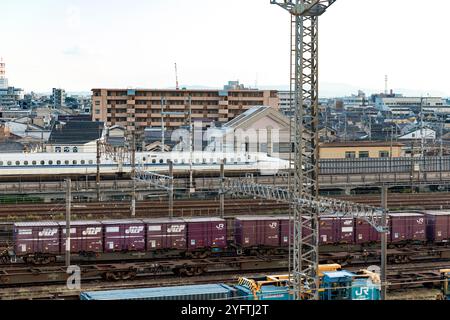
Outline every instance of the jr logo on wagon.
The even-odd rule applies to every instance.
[[[179,233],[184,231],[185,229],[185,225],[170,225],[172,226],[167,229],[167,233]]]
[[[44,229],[37,234],[41,237],[48,237],[56,235],[58,231],[58,229],[54,228],[46,228]]]
[[[101,231],[101,227],[91,227],[89,228],[85,228],[87,229],[82,232],[83,235],[96,235],[100,233]]]
[[[142,226],[132,226],[134,227],[129,227],[129,228],[125,230],[125,234],[138,234],[144,231],[144,227]]]

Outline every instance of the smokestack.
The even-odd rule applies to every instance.
[[[385,95],[389,94],[388,93],[388,75],[385,75]]]

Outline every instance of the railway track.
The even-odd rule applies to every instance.
[[[0,219],[19,220],[23,218],[31,219],[50,218],[65,214],[65,204],[34,204],[4,205],[0,206]],[[124,202],[102,202],[98,203],[77,203],[72,206],[72,215],[75,217],[82,217],[93,218],[130,216],[130,203]],[[225,212],[227,215],[246,214],[254,214],[278,212],[289,209],[287,205],[267,200],[232,199],[225,202]],[[220,204],[218,200],[184,200],[174,202],[174,216],[182,217],[185,216],[215,216],[219,215],[220,209]],[[138,201],[136,208],[136,217],[156,217],[167,216],[168,212],[168,205],[167,201]]]
[[[65,214],[65,205],[61,203],[53,203],[49,204],[5,204],[0,207],[0,221],[18,221],[23,219],[32,220],[58,217]],[[399,194],[390,193],[388,197],[388,207],[393,210],[398,209],[445,209],[450,208],[450,193],[433,193]],[[130,202],[93,202],[91,203],[75,203],[72,208],[72,215],[77,218],[117,218],[130,216]],[[226,199],[225,206],[225,213],[231,216],[236,215],[257,214],[286,212],[290,209],[287,204],[274,201],[249,199]],[[174,202],[174,215],[178,217],[189,216],[219,216],[220,205],[218,200],[180,200]],[[137,201],[136,217],[162,217],[168,215],[168,201]],[[379,207],[381,201],[379,195],[352,195],[350,196],[335,196],[335,198]]]
[[[280,265],[277,269],[273,268],[259,268],[259,270],[239,272],[230,270],[188,278],[175,277],[170,275],[144,276],[136,280],[120,281],[112,282],[97,280],[83,281],[81,290],[69,290],[66,286],[55,284],[39,285],[39,283],[29,287],[25,287],[25,284],[13,287],[4,287],[0,286],[0,300],[19,300],[42,299],[62,299],[66,300],[78,298],[81,291],[93,291],[138,288],[143,288],[169,286],[214,283],[236,283],[238,278],[242,276],[253,277],[263,274],[267,274],[276,270],[283,273],[288,273],[287,268]],[[450,262],[428,262],[424,263],[416,263],[399,266],[388,266],[387,277],[388,292],[395,292],[399,290],[405,290],[421,288],[439,288],[441,280],[439,270],[450,266]],[[346,268],[344,269],[355,272],[361,270],[363,266]]]
[[[409,208],[416,209],[445,209],[450,208],[450,193],[420,193],[410,194],[390,193],[388,196],[388,200],[387,204],[390,209],[405,209]],[[353,195],[351,196],[341,196],[335,197],[340,199],[379,207],[381,200],[381,195]]]

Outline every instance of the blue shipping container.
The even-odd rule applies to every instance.
[[[209,284],[207,285],[195,285],[185,286],[167,287],[155,288],[133,289],[105,291],[87,292],[82,292],[80,295],[80,300],[208,300],[229,299],[234,297],[236,290],[224,284]]]

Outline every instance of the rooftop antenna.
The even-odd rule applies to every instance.
[[[176,84],[176,90],[179,90],[179,85],[178,76],[177,63],[175,63],[175,68]]]

